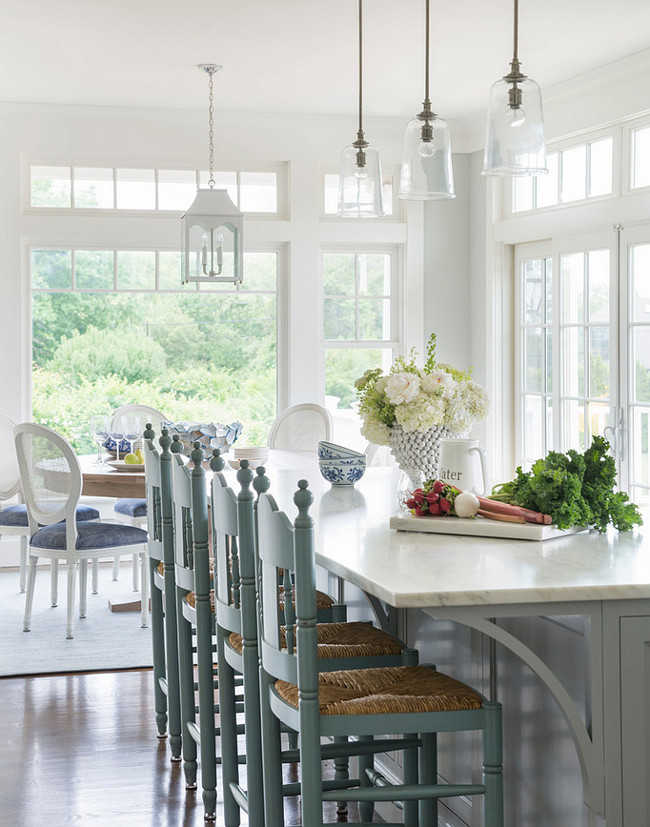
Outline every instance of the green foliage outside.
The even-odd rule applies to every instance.
[[[265,444],[276,413],[276,297],[274,293],[253,293],[256,270],[275,273],[274,254],[252,254],[248,261],[249,290],[225,294],[199,293],[190,286],[175,293],[145,292],[119,293],[33,292],[33,418],[65,435],[79,453],[90,453],[95,447],[87,430],[92,414],[109,413],[122,404],[138,403],[156,407],[173,420],[231,423],[237,419],[245,426],[240,440],[247,444]],[[34,251],[32,271],[35,285],[60,288],[70,287],[71,258],[66,251]],[[76,283],[93,275],[79,270],[81,260],[87,268],[93,267],[93,257],[78,257]]]

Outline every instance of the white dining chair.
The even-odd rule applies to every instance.
[[[26,507],[24,503],[14,440],[15,421],[0,413],[0,538],[5,535],[19,537],[20,546],[19,569],[19,587],[21,592],[25,592],[27,576],[27,543],[30,532]],[[77,521],[99,520],[100,515],[98,510],[91,506],[82,504],[77,507]]]
[[[331,414],[324,406],[314,403],[301,403],[288,408],[277,417],[271,428],[268,439],[268,448],[298,451],[316,451],[320,440],[330,441],[333,427]]]
[[[145,497],[139,498],[128,497],[117,500],[114,506],[114,512],[117,519],[137,527],[145,527],[147,523],[147,502]],[[140,416],[143,430],[146,424],[151,423],[156,433],[160,433],[162,422],[167,421],[167,417],[160,411],[150,406],[138,404],[126,404],[115,409],[111,415],[111,424],[116,423],[120,416],[135,414]],[[139,590],[139,565],[134,557],[132,578],[134,592]],[[112,579],[117,582],[119,573],[120,557],[116,556],[113,563]]]
[[[87,605],[87,565],[90,560],[113,558],[115,554],[128,552],[138,554],[142,576],[141,622],[143,627],[148,626],[148,602],[146,568],[147,533],[139,528],[119,523],[78,521],[76,511],[82,488],[82,473],[78,458],[66,439],[51,429],[32,423],[23,423],[14,428],[16,450],[30,533],[28,548],[29,560],[25,602],[24,631],[30,631],[36,573],[39,558],[51,560],[53,584],[57,580],[59,560],[67,563],[67,609],[66,638],[74,637],[74,617],[77,570],[80,574],[79,616],[85,618]]]

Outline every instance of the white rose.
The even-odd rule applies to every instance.
[[[418,395],[420,386],[420,377],[415,374],[409,373],[399,373],[390,375],[387,380],[385,388],[385,393],[390,402],[395,405],[405,403],[411,401]]]
[[[455,381],[451,375],[445,371],[440,369],[436,369],[423,377],[421,385],[422,389],[425,393],[432,394],[454,390]]]

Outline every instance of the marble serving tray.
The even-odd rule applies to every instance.
[[[407,531],[511,539],[541,541],[566,536],[571,534],[588,530],[588,528],[578,527],[562,530],[550,525],[512,523],[494,520],[478,516],[472,519],[466,519],[454,517],[443,517],[429,516],[417,517],[410,514],[401,514],[390,518],[390,528],[400,531]]]

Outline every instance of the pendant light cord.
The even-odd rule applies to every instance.
[[[513,50],[513,61],[518,62],[518,0],[514,0],[514,34],[513,41],[514,45]]]
[[[358,127],[359,137],[363,138],[362,115],[362,104],[363,100],[362,91],[362,27],[362,0],[359,0],[358,5],[358,38],[359,78],[359,93],[358,98],[359,118]]]
[[[429,40],[430,18],[430,0],[426,0],[425,15],[425,102],[430,104],[429,91]]]

